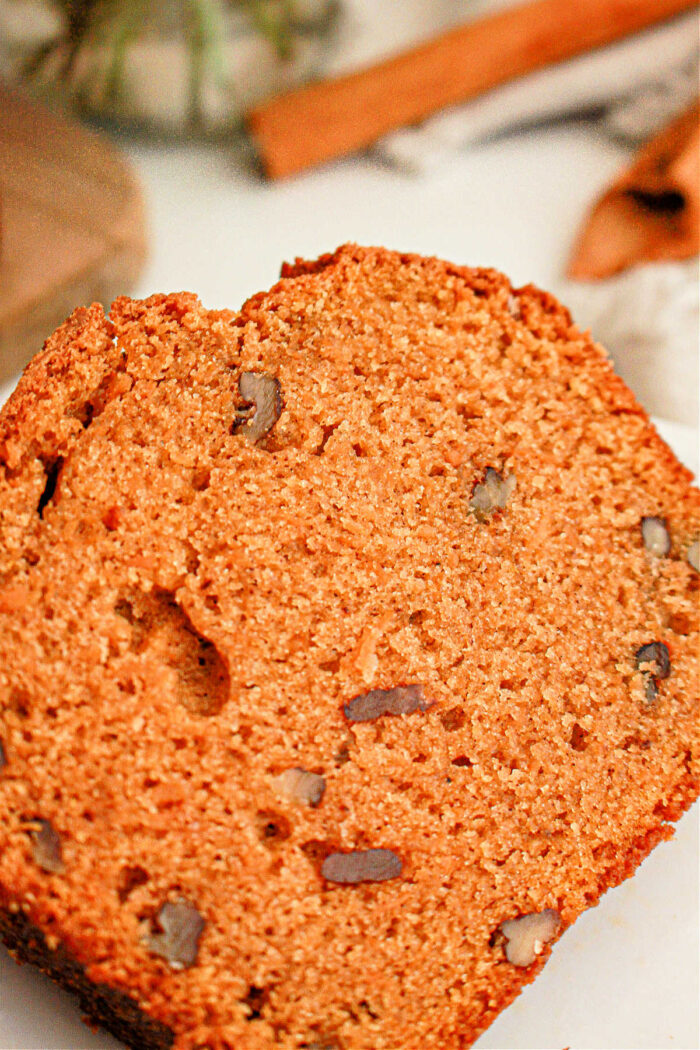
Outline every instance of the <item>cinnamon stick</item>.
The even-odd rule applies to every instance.
[[[695,104],[643,147],[630,166],[622,172],[595,205],[580,234],[568,268],[568,277],[584,280],[602,279],[640,262],[679,260],[697,255],[700,249],[700,111]]]
[[[267,175],[280,178],[367,146],[393,129],[420,121],[441,108],[464,101],[498,85],[546,66],[608,43],[696,6],[698,0],[534,0],[457,28],[421,46],[379,64],[335,80],[313,84],[264,103],[249,113],[248,124]]]

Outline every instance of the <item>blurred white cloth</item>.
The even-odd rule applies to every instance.
[[[694,11],[613,44],[546,68],[495,89],[463,105],[450,108],[418,126],[399,130],[384,138],[375,148],[385,161],[407,171],[424,171],[443,163],[455,151],[489,138],[525,127],[593,113],[603,114],[602,125],[607,132],[629,142],[642,141],[689,104],[697,91],[698,51],[698,17]]]
[[[648,264],[631,269],[613,278],[595,283],[564,281],[556,290],[571,311],[580,327],[590,329],[594,337],[608,348],[615,362],[616,369],[648,411],[663,418],[697,428],[699,420],[700,356],[698,345],[700,330],[700,300],[698,259],[680,263]]]

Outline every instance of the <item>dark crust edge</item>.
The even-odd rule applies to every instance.
[[[148,1017],[128,994],[105,984],[95,984],[89,980],[82,965],[60,944],[54,952],[48,948],[43,932],[21,911],[12,912],[0,907],[0,937],[18,962],[25,962],[37,967],[59,985],[76,996],[89,1021],[104,1028],[134,1050],[171,1050],[176,1034],[171,1028]],[[674,833],[673,824],[695,803],[698,793],[696,784],[688,784],[689,789],[674,800],[662,822],[646,831],[600,871],[597,885],[581,915],[598,905],[607,891],[616,887],[633,876],[641,863],[661,842],[671,839]],[[504,989],[498,1001],[484,1011],[476,1025],[460,1032],[459,1047],[468,1047],[487,1030],[497,1018],[539,974],[545,965],[555,944],[580,915],[561,923],[556,935],[533,965],[514,974],[512,983]]]
[[[0,937],[17,961],[29,963],[37,967],[63,988],[78,997],[79,1004],[90,1022],[100,1025],[134,1050],[170,1050],[176,1035],[169,1027],[148,1017],[131,997],[125,993],[106,984],[96,984],[90,981],[83,966],[61,945],[54,951],[49,950],[43,933],[20,911],[15,913],[0,909]]]

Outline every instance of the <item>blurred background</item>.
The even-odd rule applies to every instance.
[[[46,0],[0,0],[0,402],[9,395],[21,367],[74,307],[85,302],[183,289],[195,291],[208,307],[235,307],[276,280],[283,260],[317,256],[348,240],[443,257],[460,264],[497,267],[517,285],[533,282],[562,297],[578,323],[608,347],[620,371],[683,460],[697,472],[699,371],[698,332],[698,9],[686,0],[539,0],[532,4],[503,0]],[[542,976],[476,1045],[481,1046],[698,1047],[698,814],[689,814],[674,842],[658,848],[633,883],[609,894],[602,905],[568,932]],[[0,961],[0,1047],[111,1047],[117,1044],[80,1026],[77,1013],[36,977],[2,957]],[[312,82],[328,89],[328,109],[313,109],[314,94],[291,95],[279,111],[266,102]],[[276,172],[301,153],[298,169]]]

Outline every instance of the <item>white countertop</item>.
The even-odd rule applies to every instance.
[[[360,156],[280,185],[265,185],[232,155],[210,147],[124,144],[145,184],[152,227],[153,252],[136,294],[183,289],[196,290],[208,307],[237,306],[249,295],[275,281],[281,261],[299,255],[312,258],[348,240],[441,256],[459,263],[495,266],[505,271],[516,284],[531,281],[556,290],[571,240],[587,204],[617,169],[623,154],[586,125],[570,124],[508,138],[469,151],[439,171],[415,178],[401,175]],[[680,822],[675,840],[659,846],[633,879],[611,893],[562,937],[542,974],[476,1044],[480,1048],[691,1048],[700,1045],[698,955],[698,806]],[[8,1050],[117,1047],[117,1043],[84,1027],[71,1001],[28,967],[16,968],[3,952],[0,956],[0,1046]],[[697,465],[697,444],[691,431],[678,426],[664,432],[687,462]]]
[[[144,180],[152,218],[154,250],[138,291],[187,288],[198,291],[208,306],[235,306],[247,295],[269,285],[276,278],[281,261],[299,255],[313,258],[347,240],[436,255],[461,263],[499,267],[517,284],[531,281],[550,287],[558,281],[574,232],[594,194],[614,174],[625,153],[597,135],[592,126],[567,124],[556,128],[511,136],[469,151],[437,171],[414,177],[398,173],[365,156],[343,161],[279,184],[269,184],[253,176],[239,160],[224,151],[205,147],[131,145],[128,150]]]

